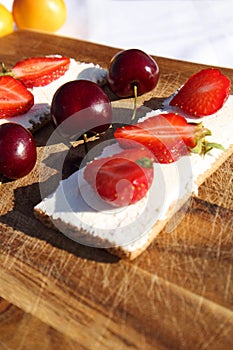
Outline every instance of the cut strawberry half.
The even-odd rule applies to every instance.
[[[204,128],[202,124],[188,123],[186,119],[182,116],[174,113],[163,113],[149,118],[142,122],[132,125],[124,126],[118,129],[114,132],[114,136],[123,148],[141,147],[142,145],[152,152],[159,163],[171,163],[179,159],[181,156],[189,154],[191,152],[200,154],[204,154],[214,147],[222,149],[224,148],[219,144],[209,143],[205,140],[205,137],[211,134],[210,130]]]
[[[6,118],[15,116],[27,113],[34,103],[34,96],[21,82],[10,76],[1,76],[0,79],[0,118]]]
[[[182,110],[192,116],[199,117],[210,115],[218,111],[223,105],[227,99],[230,93],[230,80],[219,71],[221,70],[214,68],[208,68],[202,70],[195,74],[191,76],[185,84],[181,88],[178,92],[173,98],[170,102],[170,105],[179,107]]]
[[[70,59],[64,56],[60,57],[53,57],[48,56],[44,57],[33,57],[20,61],[12,68],[12,72],[15,78],[19,79],[24,83],[26,87],[30,88],[35,87],[48,85],[50,83],[64,75],[69,68],[70,63]]]
[[[110,157],[101,158],[94,160],[86,166],[84,173],[84,177],[94,190],[104,200],[113,206],[120,207],[136,203],[144,197],[148,191],[153,181],[153,157],[149,151],[143,148],[139,148],[136,153],[134,148],[132,149],[123,151]]]

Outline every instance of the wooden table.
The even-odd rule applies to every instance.
[[[233,230],[232,221],[233,205],[232,176],[233,158],[231,157],[201,186],[198,198],[192,198],[185,216],[179,226],[170,234],[164,230],[145,252],[134,261],[119,260],[102,250],[79,245],[60,234],[45,227],[34,218],[32,209],[40,200],[38,181],[38,165],[30,175],[20,180],[3,183],[1,187],[0,222],[0,302],[0,349],[141,349],[233,349],[233,343],[233,244],[232,240]],[[64,54],[82,61],[97,63],[106,68],[110,59],[117,49],[65,38],[24,31],[20,31],[0,39],[0,59],[10,68],[17,60],[33,55]],[[161,70],[160,82],[154,93],[158,98],[168,96],[194,72],[204,66],[157,57],[156,58]],[[35,135],[39,157],[52,129],[49,124]],[[233,80],[233,71],[229,69],[221,70]],[[140,102],[148,101],[149,96],[145,95]]]

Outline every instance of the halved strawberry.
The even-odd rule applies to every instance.
[[[0,118],[6,118],[15,116],[23,114],[27,112],[33,106],[34,102],[34,97],[32,93],[25,87],[23,83],[10,76],[1,76],[0,79]]]
[[[44,86],[59,78],[64,75],[69,68],[70,63],[70,59],[64,56],[60,57],[47,56],[43,57],[34,57],[28,58],[18,62],[12,69],[12,72],[15,78],[20,79],[24,83],[26,87],[31,88],[33,87]]]
[[[210,115],[218,111],[223,105],[227,99],[230,93],[230,80],[220,72],[220,70],[216,68],[208,68],[202,70],[195,74],[191,76],[178,92],[173,98],[170,102],[170,106],[176,106],[178,107],[190,115],[197,117],[201,117],[203,116]]]
[[[152,152],[159,163],[171,163],[177,160],[182,156],[192,152],[200,154],[204,154],[214,147],[224,149],[220,144],[208,143],[204,137],[211,134],[210,130],[204,128],[202,124],[188,123],[184,117],[174,113],[163,113],[152,117],[151,117],[142,122],[132,125],[124,126],[115,130],[114,135],[122,147],[127,148],[137,147],[143,145]]]
[[[101,158],[94,160],[86,166],[84,173],[84,177],[86,180],[99,195],[103,199],[112,205],[117,207],[124,206],[135,203],[143,198],[146,194],[152,183],[153,177],[153,157],[149,151],[141,147],[137,149],[137,152],[133,149],[126,150],[114,155],[111,157]]]

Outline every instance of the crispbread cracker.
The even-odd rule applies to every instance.
[[[231,95],[219,112],[201,119],[204,125],[212,131],[212,139],[226,147],[226,152],[215,149],[204,157],[194,154],[183,157],[175,163],[164,165],[160,165],[155,168],[157,175],[154,180],[148,196],[137,203],[124,208],[119,212],[109,209],[98,210],[92,205],[95,201],[93,191],[83,178],[82,169],[71,175],[68,179],[61,181],[56,191],[44,199],[34,209],[35,216],[48,227],[52,227],[59,230],[70,238],[80,243],[106,249],[111,253],[122,258],[134,259],[144,251],[162,230],[172,217],[188,200],[191,196],[197,194],[200,185],[221,166],[233,152],[233,97]],[[105,148],[101,156],[105,157],[111,154],[119,152],[117,144]],[[154,217],[151,226],[147,225],[147,218],[151,205],[156,205],[153,209]],[[153,204],[150,198],[155,198],[160,190],[164,201]],[[148,112],[147,118],[161,111],[161,110]],[[117,226],[110,226],[115,219]],[[130,222],[125,227],[125,220]],[[159,184],[159,173],[162,180]],[[140,233],[135,232],[135,226]]]

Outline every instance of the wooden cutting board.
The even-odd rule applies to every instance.
[[[30,175],[20,180],[2,183],[0,190],[0,296],[37,319],[56,330],[59,339],[59,334],[67,337],[82,349],[233,349],[233,274],[232,270],[233,254],[233,203],[232,178],[233,158],[231,157],[201,186],[199,197],[191,199],[188,209],[181,223],[169,234],[164,230],[145,252],[133,262],[118,259],[102,250],[83,246],[44,226],[33,217],[33,207],[41,200],[38,182],[39,160],[37,166]],[[106,69],[111,58],[117,49],[66,38],[24,31],[18,31],[0,40],[0,60],[10,67],[19,59],[35,55],[56,54],[64,54],[81,61],[97,63]],[[190,75],[204,67],[196,64],[156,57],[161,70],[160,82],[155,91],[142,97],[140,101],[148,104],[152,97],[156,97],[158,101],[174,92]],[[35,134],[39,158],[53,129],[48,125]],[[233,81],[233,70],[221,68],[223,72]],[[39,323],[35,322],[35,331]],[[0,345],[3,337],[0,333]]]

